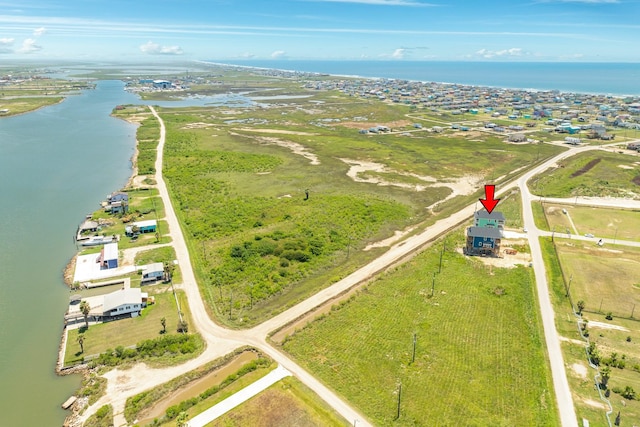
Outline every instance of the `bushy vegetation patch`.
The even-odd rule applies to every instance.
[[[142,341],[137,344],[135,348],[126,348],[122,346],[118,346],[113,350],[109,349],[99,355],[98,358],[92,361],[92,365],[116,366],[127,361],[136,361],[151,358],[175,358],[182,355],[192,354],[202,349],[204,344],[200,336],[196,334],[164,334],[161,337]]]
[[[129,398],[126,401],[124,414],[128,422],[132,423],[137,418],[143,410],[149,408],[169,394],[197,379],[203,377],[229,363],[240,354],[247,351],[256,351],[249,347],[241,347],[230,353],[207,364],[158,386]],[[258,352],[260,360],[267,357]]]
[[[218,385],[212,387],[204,391],[197,396],[186,400],[177,405],[174,405],[166,409],[166,417],[169,419],[173,419],[183,412],[222,390],[247,374],[255,371],[259,368],[269,366],[271,363],[270,359],[260,358],[246,364],[235,373],[230,375],[226,378]]]
[[[113,409],[111,405],[104,405],[97,410],[96,413],[91,416],[87,419],[83,425],[86,427],[109,427],[113,426]]]

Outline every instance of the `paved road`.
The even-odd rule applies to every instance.
[[[370,277],[470,218],[475,210],[475,203],[464,208],[447,218],[442,219],[425,231],[393,246],[382,256],[340,281],[280,314],[249,330],[241,331],[228,330],[212,322],[202,301],[192,268],[188,250],[162,175],[163,155],[166,132],[164,123],[153,107],[149,107],[160,124],[160,139],[157,151],[156,172],[157,187],[165,205],[166,217],[183,278],[182,288],[187,295],[196,329],[200,332],[207,344],[205,352],[195,359],[178,366],[154,370],[142,363],[129,370],[114,369],[104,375],[108,379],[106,395],[86,410],[82,417],[83,421],[104,404],[111,403],[114,408],[114,422],[116,426],[126,425],[122,412],[127,398],[185,373],[209,361],[227,354],[242,345],[251,345],[263,351],[315,392],[348,421],[358,420],[358,426],[365,427],[370,425],[365,417],[283,353],[266,342],[267,333],[284,325],[339,294],[350,287]],[[553,320],[553,313],[549,300],[548,291],[537,237],[539,233],[534,225],[530,205],[530,196],[526,187],[526,179],[553,165],[559,160],[595,147],[582,147],[570,150],[544,163],[517,181],[512,181],[497,192],[498,196],[517,185],[521,187],[525,209],[525,226],[532,230],[529,236],[532,247],[536,277],[543,278],[537,282],[547,346],[549,350],[552,370],[562,421],[564,427],[577,425],[575,414]]]

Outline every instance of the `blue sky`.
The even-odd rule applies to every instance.
[[[164,59],[199,60],[275,59],[400,60],[537,61],[579,61],[640,62],[640,0],[540,0],[518,1],[368,0],[186,0],[180,1],[148,0],[0,0],[0,63],[10,59],[137,60]]]

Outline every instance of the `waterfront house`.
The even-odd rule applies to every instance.
[[[144,233],[153,233],[157,231],[157,220],[146,220],[144,221],[133,222],[130,226],[125,226],[125,234],[130,237],[131,237],[137,234]]]
[[[163,263],[159,262],[144,266],[142,272],[142,276],[141,283],[146,284],[155,283],[155,282],[164,278],[164,267]]]
[[[101,269],[110,269],[118,267],[118,246],[117,242],[105,244],[100,253],[99,261]]]
[[[147,305],[148,294],[141,292],[140,288],[125,288],[111,293],[104,296],[102,308],[102,320],[111,320],[116,318],[125,316],[130,317],[137,317],[142,309]]]
[[[128,194],[125,192],[113,192],[108,196],[107,201],[110,203],[119,202],[123,201],[128,202],[129,200]]]

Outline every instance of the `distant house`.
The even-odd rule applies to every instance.
[[[582,142],[580,138],[572,137],[566,137],[565,139],[565,143],[572,145],[578,145]]]
[[[515,133],[510,135],[509,136],[508,141],[511,142],[517,142],[517,143],[526,141],[526,136],[522,133]]]
[[[147,305],[148,294],[141,292],[140,288],[125,288],[106,295],[105,294],[102,309],[103,315],[102,313],[103,320],[109,320],[117,317],[121,317],[127,315],[131,317],[137,317],[142,309]]]
[[[465,253],[469,255],[481,255],[498,256],[500,251],[500,247],[502,235],[497,228],[481,227],[469,227],[467,230],[467,239]]]
[[[130,237],[136,234],[143,233],[153,233],[157,231],[157,220],[147,220],[145,221],[134,222],[130,225],[125,227],[125,234]]]
[[[159,262],[157,263],[149,264],[143,268],[143,272],[141,282],[143,284],[155,283],[155,282],[164,278],[164,267],[163,263]]]
[[[104,246],[101,251],[99,259],[100,267],[104,269],[110,269],[118,267],[118,246],[117,241],[113,243],[109,243]]]

